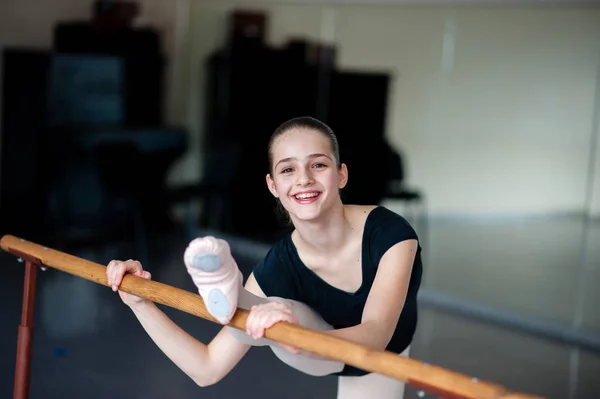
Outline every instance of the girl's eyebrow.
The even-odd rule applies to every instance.
[[[321,157],[323,156],[329,158],[331,161],[331,159],[328,155],[321,153],[315,153],[307,156],[307,158],[311,159]],[[279,160],[275,166],[276,168],[280,163],[287,162],[297,160],[297,157],[289,157],[287,158],[281,159],[280,162]]]

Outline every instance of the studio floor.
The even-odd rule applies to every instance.
[[[38,274],[30,398],[157,398],[274,398],[335,398],[336,380],[332,377],[317,378],[304,375],[280,363],[267,348],[254,348],[226,378],[214,386],[203,388],[197,386],[161,353],[145,333],[131,312],[109,288],[52,269]],[[596,288],[600,283],[600,223],[585,224],[581,219],[561,217],[550,219],[488,221],[430,221],[426,230],[420,232],[425,250],[425,288],[458,298],[600,335],[600,293]],[[412,357],[518,390],[552,399],[600,399],[600,354],[578,349],[508,329],[491,326],[422,305],[417,335],[411,349]],[[0,398],[12,396],[17,332],[20,316],[24,266],[11,255],[0,252],[1,299],[0,308]],[[184,234],[173,232],[152,237],[149,268],[155,280],[195,292],[180,259],[188,241]],[[217,325],[173,309],[161,308],[188,332],[207,343],[219,329]],[[134,249],[127,245],[106,245],[72,254],[103,264],[115,258],[136,258]],[[236,255],[244,276],[251,271],[254,261],[243,251]],[[417,391],[408,387],[405,398],[418,398]]]

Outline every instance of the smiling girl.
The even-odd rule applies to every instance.
[[[201,344],[178,327],[151,302],[120,291],[121,298],[132,310],[152,339],[168,357],[201,386],[214,384],[224,377],[240,360],[251,346],[269,345],[280,360],[303,372],[314,376],[338,375],[338,399],[402,398],[405,383],[314,355],[263,338],[265,329],[280,321],[295,323],[351,341],[407,356],[417,323],[417,297],[422,275],[421,250],[415,231],[404,218],[382,206],[344,205],[339,194],[348,182],[348,168],[341,163],[336,136],[328,126],[314,118],[300,117],[286,122],[276,129],[269,142],[269,172],[266,177],[267,186],[292,227],[291,231],[275,244],[255,268],[243,288],[241,274],[225,241],[212,237],[197,238],[190,243],[184,254],[184,263],[210,313],[223,324],[227,324],[238,306],[250,311],[245,332],[225,326],[208,345]],[[151,278],[138,261],[112,261],[108,266],[107,273],[110,285],[116,290],[126,272]]]

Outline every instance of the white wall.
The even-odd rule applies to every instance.
[[[387,70],[395,74],[389,109],[388,134],[391,142],[405,152],[410,183],[423,189],[428,197],[430,210],[437,214],[533,213],[580,211],[584,203],[593,112],[600,47],[600,10],[568,8],[504,8],[331,5],[295,5],[274,1],[260,3],[238,1],[246,8],[268,9],[270,13],[269,42],[279,46],[292,35],[337,42],[340,68]],[[164,50],[169,60],[167,75],[167,118],[169,122],[190,128],[191,149],[174,167],[170,179],[172,183],[193,180],[201,176],[200,142],[202,133],[204,77],[200,62],[224,40],[227,13],[235,7],[236,1],[222,3],[199,0],[143,0],[141,21],[163,29]],[[89,18],[92,0],[6,0],[0,3],[0,46],[13,45],[49,48],[53,26],[59,20]],[[598,160],[596,167],[592,213],[600,217],[600,164]],[[596,153],[600,160],[600,143]]]
[[[588,212],[590,216],[596,219],[600,219],[600,68],[599,66],[596,84],[596,91],[595,114],[594,116],[595,122],[593,129],[594,138],[596,142],[595,148],[591,160],[590,165],[592,169],[590,180],[591,182],[591,190],[588,207],[589,206]]]
[[[341,67],[384,67],[396,72],[388,130],[390,139],[408,154],[410,181],[423,188],[431,200],[431,210],[438,213],[511,213],[566,212],[578,210],[583,206],[600,42],[600,13],[586,10],[458,9],[340,7],[336,17],[336,40],[341,46]],[[456,26],[450,40],[454,46],[454,56],[445,69],[443,41],[445,26]]]
[[[600,98],[599,98],[596,105],[598,109],[598,113],[596,115],[597,122],[595,131],[596,137],[595,159],[592,161],[594,162],[592,190],[589,207],[589,215],[594,218],[600,219]],[[600,80],[598,83],[598,93],[600,96]]]
[[[425,190],[431,213],[443,215],[520,214],[525,213],[580,212],[584,207],[597,71],[600,60],[600,10],[557,8],[510,8],[307,5],[257,4],[253,6],[244,0],[244,7],[270,10],[270,43],[280,44],[293,35],[301,34],[314,39],[332,40],[339,46],[338,66],[343,69],[386,70],[395,74],[389,109],[388,134],[391,142],[405,152],[410,183]],[[225,30],[224,19],[233,2],[226,6],[196,0],[191,6],[191,31],[195,44],[190,50],[190,62],[197,65],[221,40]],[[195,115],[202,102],[195,91],[190,93]],[[600,195],[595,195],[594,208],[600,208]]]

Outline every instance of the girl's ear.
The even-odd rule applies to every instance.
[[[276,190],[274,181],[271,179],[270,174],[267,174],[266,177],[266,182],[269,190],[275,198],[278,198],[278,195]]]
[[[348,181],[348,170],[346,165],[342,163],[338,173],[339,173],[339,179],[338,188],[341,189],[345,187]]]

